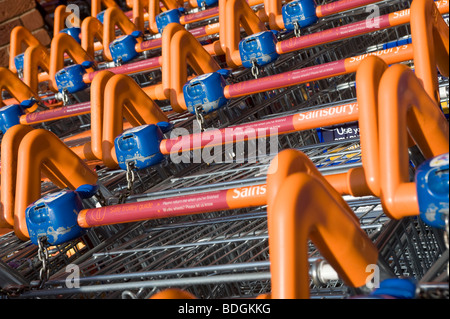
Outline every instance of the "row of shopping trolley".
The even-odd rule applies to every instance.
[[[260,1],[229,0],[209,1],[127,1],[128,9],[111,0],[91,2],[92,13],[77,26],[63,27],[71,11],[65,6],[57,6],[51,48],[42,47],[21,26],[11,33],[11,66],[1,69],[2,101],[6,106],[0,109],[2,134],[2,205],[0,247],[0,298],[187,298],[441,298],[448,299],[448,1],[411,1]],[[22,43],[29,47],[23,52],[19,48]]]

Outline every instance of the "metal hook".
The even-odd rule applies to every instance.
[[[259,74],[259,70],[258,65],[255,59],[252,60],[252,65],[251,72],[253,76],[254,76],[256,80],[257,79]]]
[[[204,125],[204,118],[201,111],[202,106],[200,105],[198,105],[194,107],[194,110],[197,122],[200,128],[200,131],[203,132],[205,130]]]
[[[445,218],[445,223],[444,240],[445,246],[448,251],[449,247],[449,214],[447,214]],[[448,264],[447,262],[447,276],[449,276],[450,266],[449,262]]]
[[[134,181],[135,181],[135,175],[134,170],[135,162],[131,161],[127,163],[127,169],[126,173],[127,187],[126,191],[119,196],[119,204],[124,203],[126,198],[132,194]]]
[[[128,299],[128,297],[131,299],[137,299],[137,296],[135,294],[128,290],[124,290],[126,291],[123,291],[121,297],[122,295],[122,299]]]
[[[122,58],[120,57],[116,60],[118,61],[114,61],[114,65],[117,67],[122,65],[123,61],[122,63]]]
[[[298,21],[295,21],[293,22],[294,26],[294,34],[296,37],[300,37],[301,33],[300,26]]]
[[[48,266],[48,261],[49,257],[48,250],[48,244],[46,235],[38,238],[38,258],[41,262],[42,263],[42,267],[40,270],[39,274],[39,278],[41,282],[41,286],[48,280],[49,276],[50,270]]]
[[[65,106],[67,105],[69,101],[68,91],[65,87],[61,93],[61,96],[64,107]]]

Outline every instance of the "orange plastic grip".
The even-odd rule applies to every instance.
[[[12,163],[17,163],[17,171],[14,208],[14,228],[16,236],[24,241],[29,238],[25,217],[25,211],[28,205],[39,198],[41,193],[41,172],[43,171],[48,178],[57,185],[74,189],[84,184],[96,184],[97,180],[97,175],[74,153],[54,134],[44,129],[36,129],[20,135],[21,140],[15,140],[17,154],[12,153],[10,158]],[[16,125],[17,130],[21,130],[24,125]],[[30,128],[26,127],[22,129],[26,132]],[[10,179],[13,180],[14,176]]]
[[[380,162],[382,201],[386,214],[393,218],[398,219],[419,214],[416,187],[414,183],[409,181],[408,163],[409,159],[408,148],[408,133],[412,137],[426,158],[430,158],[448,152],[449,146],[449,129],[448,122],[439,107],[431,97],[427,94],[420,81],[410,69],[403,65],[394,65],[385,71],[380,81],[378,94],[379,106],[379,123],[383,123],[379,131],[380,153]]]
[[[348,285],[355,287],[364,285],[367,277],[366,268],[368,264],[376,264],[378,257],[378,252],[372,242],[361,229],[357,218],[351,209],[342,198],[320,174],[308,157],[299,151],[291,150],[284,150],[278,154],[269,167],[268,182],[268,214],[269,248],[271,264],[272,288],[271,297],[275,299],[286,298],[309,298],[309,281],[308,242],[310,238],[324,257]]]
[[[17,100],[19,103],[27,99],[34,98],[40,100],[37,94],[21,80],[10,70],[4,67],[0,67],[0,93],[4,90],[11,94],[13,98]],[[33,112],[37,107],[36,103],[35,105],[28,109],[27,108],[27,112]],[[4,105],[1,93],[0,95],[0,106]]]
[[[436,64],[442,76],[449,77],[449,27],[443,19],[436,5],[433,0],[414,0],[411,5],[411,35],[414,46],[414,56],[415,72],[418,78],[422,80],[426,92],[439,104],[438,82]]]

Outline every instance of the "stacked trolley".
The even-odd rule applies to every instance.
[[[92,1],[91,29],[81,28],[81,37],[61,25],[67,16],[64,5],[55,10],[55,33],[62,44],[48,50],[50,65],[42,61],[39,74],[30,71],[32,50],[22,55],[23,71],[14,66],[15,75],[27,86],[13,85],[1,94],[3,102],[16,100],[19,114],[2,126],[2,189],[7,158],[3,156],[6,132],[19,124],[32,130],[43,129],[52,133],[95,175],[94,183],[71,182],[71,176],[59,177],[70,168],[58,169],[58,159],[43,165],[43,178],[39,180],[41,201],[35,198],[25,212],[15,213],[7,228],[15,228],[0,237],[0,298],[149,298],[170,288],[177,288],[203,299],[262,297],[272,294],[273,281],[268,212],[278,209],[268,202],[270,166],[282,150],[293,149],[305,154],[323,176],[334,186],[332,177],[364,167],[358,123],[357,66],[370,55],[385,58],[388,64],[403,64],[414,69],[415,56],[411,54],[410,2],[394,0],[378,1],[246,1],[233,0],[205,1],[108,1]],[[396,219],[387,214],[379,196],[342,193],[342,197],[359,221],[359,226],[378,252],[377,268],[382,278],[410,278],[414,284],[414,293],[401,285],[376,293],[378,287],[349,285],[310,239],[307,246],[309,298],[393,297],[426,298],[448,298],[448,207],[442,211],[447,227],[436,227],[416,214]],[[99,86],[104,90],[100,134],[109,134],[106,128],[114,125],[115,141],[108,149],[114,156],[99,158],[94,151],[94,97]],[[71,194],[81,194],[73,228],[60,236],[53,222],[63,223],[69,203],[51,207],[61,196],[61,187]],[[438,73],[439,110],[448,128],[448,78]],[[417,169],[428,159],[417,145],[408,148],[409,178],[413,182]],[[239,11],[237,29],[225,24],[221,8],[232,2]],[[139,153],[134,146],[148,140],[152,153],[136,158],[135,154],[117,152],[123,147]],[[256,50],[261,50],[272,49],[272,57],[246,59],[242,51]],[[152,122],[138,117],[146,102],[149,109],[157,108]],[[118,112],[109,106],[117,102],[121,111],[114,116],[127,119],[109,124],[107,112]],[[178,33],[189,53],[180,53],[166,41],[175,42]],[[442,17],[448,22],[448,1],[437,2]],[[240,57],[228,53],[237,33]],[[180,55],[189,67],[185,70],[175,69]],[[13,189],[27,186],[28,182],[18,178]],[[7,197],[2,194],[2,201],[13,198],[17,209],[21,196]],[[268,32],[249,32],[249,24],[256,29],[264,26]],[[159,32],[170,25],[173,38]],[[93,29],[91,45],[82,38]],[[448,155],[446,168],[439,174],[448,180]],[[230,133],[232,143],[225,143],[222,134]],[[368,263],[366,278],[372,277],[373,270]],[[270,18],[269,10],[278,11],[278,18]],[[117,79],[114,85],[100,80],[103,75],[106,80]],[[263,127],[264,133],[254,135],[256,127]],[[62,62],[54,62],[52,55],[62,56]],[[300,18],[295,16],[296,10],[305,10]],[[61,34],[80,39],[79,44]],[[134,84],[130,83],[114,74],[132,79]],[[172,64],[170,72],[165,70],[168,61]],[[23,229],[31,231],[25,239]],[[47,234],[39,225],[47,226]],[[56,217],[48,222],[47,215]],[[200,43],[193,45],[191,37]],[[24,40],[32,48],[32,41]]]

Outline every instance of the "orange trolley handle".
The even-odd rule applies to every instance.
[[[81,65],[85,61],[95,61],[93,57],[87,53],[75,39],[71,36],[65,33],[59,33],[54,36],[51,43],[50,60],[50,81],[52,82],[53,88],[58,88],[57,83],[55,77],[58,71],[64,67],[64,57],[66,52],[74,62]],[[89,68],[85,71],[89,72],[93,72],[93,68]]]
[[[29,30],[22,26],[17,26],[11,31],[10,38],[9,64],[9,68],[13,73],[17,73],[17,69],[16,69],[14,60],[16,56],[23,52],[21,48],[25,45],[28,47],[39,45],[41,44],[31,33]]]
[[[318,171],[314,165],[305,154],[294,150],[286,150],[279,153],[269,167],[267,183],[268,191],[267,209],[268,213],[269,248],[271,265],[272,287],[271,297],[276,299],[283,298],[309,298],[308,257],[308,240],[311,239],[324,257],[348,285],[355,287],[360,287],[365,285],[367,279],[366,266],[372,264],[377,264],[378,254],[376,247],[360,227],[359,221],[349,206]]]
[[[414,0],[411,5],[411,19],[410,23],[411,27],[411,35],[414,46],[414,55],[415,73],[418,78],[422,80],[425,90],[428,94],[435,102],[439,103],[438,81],[436,65],[441,73],[444,77],[449,77],[449,27],[443,19],[437,6],[433,0]],[[448,12],[448,1],[446,5]]]
[[[33,92],[38,92],[38,87],[39,83],[49,80],[50,68],[50,53],[44,46],[40,45],[31,46],[27,48],[24,54],[24,58],[23,79],[24,83],[28,85]],[[56,92],[58,89],[53,87],[51,81],[49,87],[52,91]],[[40,68],[45,71],[40,73]]]
[[[174,110],[181,113],[187,109],[184,98],[183,91],[183,86],[188,80],[187,65],[191,66],[195,73],[199,75],[216,71],[220,69],[219,65],[209,53],[204,48],[196,38],[182,26],[176,23],[170,23],[164,29],[162,36],[162,52],[163,52],[161,65],[162,75],[162,82],[144,89],[151,99],[160,100],[170,99],[171,104]]]
[[[97,181],[97,175],[54,134],[46,130],[40,129],[34,130],[28,126],[18,124],[7,131],[2,141],[2,199],[2,203],[8,203],[7,210],[3,212],[2,218],[11,226],[12,219],[16,236],[23,240],[29,239],[25,216],[25,211],[28,205],[40,198],[42,173],[52,181],[57,187],[75,189],[84,184],[94,185]]]
[[[103,21],[103,50],[105,55],[109,61],[113,61],[109,46],[109,45],[116,37],[116,25],[124,35],[130,34],[134,31],[138,31],[136,25],[127,17],[123,11],[116,7],[111,7],[106,10],[104,14]],[[143,40],[137,39],[138,43]]]
[[[419,210],[415,183],[409,182],[408,163],[409,156],[408,151],[408,131],[426,159],[449,152],[449,127],[448,122],[437,104],[427,93],[414,73],[404,65],[394,65],[384,72],[379,85],[378,97],[379,105],[379,152],[380,170],[383,174],[380,182],[382,193],[381,200],[388,216],[398,219],[407,216],[419,215]]]
[[[103,161],[105,165],[111,168],[116,168],[118,164],[115,153],[114,141],[117,136],[123,132],[124,128],[124,118],[134,127],[149,124],[156,124],[160,122],[168,122],[168,118],[146,93],[141,88],[133,79],[125,75],[118,74],[116,75],[106,70],[103,70],[97,74],[91,86],[91,141],[83,145],[72,149],[80,158],[90,160],[98,159]]]
[[[91,15],[92,17],[96,17],[98,13],[100,13],[102,10],[102,4],[108,8],[112,7],[116,7],[119,8],[119,7],[114,0],[91,0]]]
[[[31,99],[40,100],[36,92],[34,91],[21,80],[8,68],[0,67],[0,94],[4,89],[19,103],[25,100]],[[28,112],[34,112],[38,106],[36,105],[28,110]],[[5,105],[4,104],[1,93],[0,96],[0,107]]]

